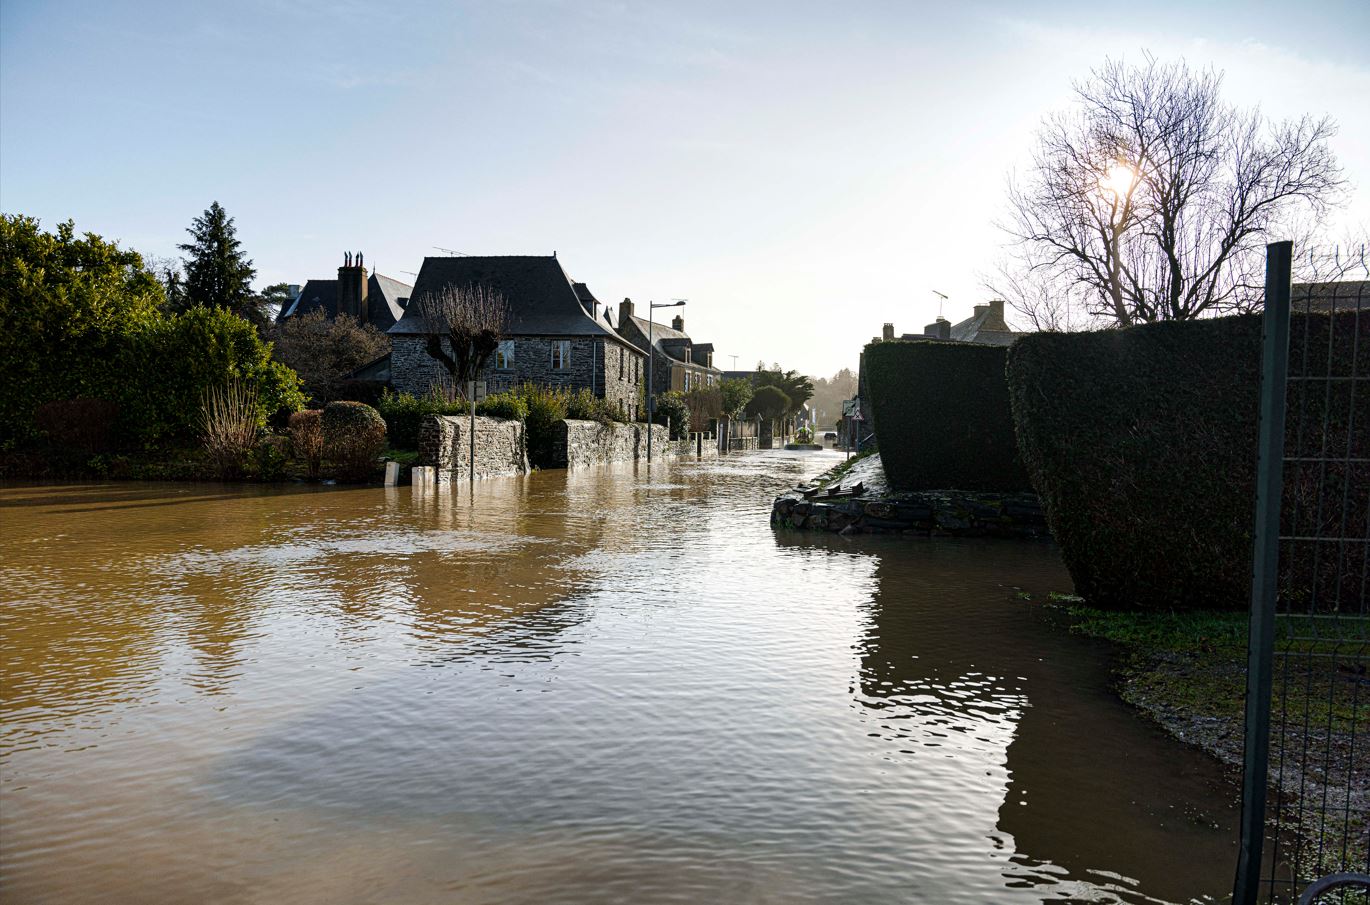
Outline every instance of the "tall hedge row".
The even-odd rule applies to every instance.
[[[881,341],[866,345],[863,365],[882,462],[891,487],[901,490],[953,489],[979,491],[1021,491],[1029,488],[1029,480],[1017,454],[1005,372],[1006,348],[944,341]]]
[[[1249,604],[1262,328],[1260,315],[1195,321],[1158,323],[1122,330],[1075,334],[1032,334],[1017,341],[1008,354],[1007,372],[1020,450],[1076,588],[1093,606],[1121,608],[1243,608]],[[1348,448],[1370,451],[1370,419],[1365,398],[1354,399],[1350,381],[1311,382],[1290,381],[1287,457],[1315,455],[1324,448],[1343,456]],[[1331,316],[1320,313],[1293,317],[1290,375],[1325,372],[1329,355],[1336,373],[1345,376],[1359,355],[1359,374],[1370,374],[1370,312]],[[1343,492],[1365,499],[1368,472],[1286,467],[1285,533],[1294,529],[1295,500],[1304,501],[1302,521],[1309,519],[1307,500],[1322,492],[1340,517]],[[1312,588],[1299,556],[1286,558],[1285,589]]]

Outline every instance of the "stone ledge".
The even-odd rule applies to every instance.
[[[992,493],[949,490],[899,493],[883,490],[883,478],[882,474],[872,482],[880,490],[864,492],[858,496],[825,497],[824,490],[805,498],[803,488],[790,491],[774,499],[770,521],[775,528],[831,531],[847,535],[859,533],[934,536],[1031,538],[1050,539],[1050,533],[1039,499],[1032,493]],[[849,473],[846,477],[849,484],[855,484]]]

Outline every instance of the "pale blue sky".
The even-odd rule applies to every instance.
[[[1334,148],[1357,188],[1344,222],[1370,221],[1370,3],[1203,4],[986,3],[612,3],[608,2],[406,3],[258,0],[234,3],[4,2],[0,6],[0,209],[40,217],[49,227],[64,218],[148,253],[171,256],[190,220],[216,198],[229,210],[264,283],[332,276],[345,250],[361,250],[380,271],[405,280],[437,246],[483,254],[559,253],[565,267],[606,302],[688,297],[687,329],[727,367],[774,360],[820,376],[855,363],[859,347],[891,319],[901,331],[917,329],[937,313],[934,287],[952,296],[945,313],[956,321],[983,295],[978,280],[995,258],[1005,179],[1027,156],[1035,124],[1068,101],[1070,83],[1109,54],[1139,56],[1142,49],[1227,70],[1229,99],[1281,116],[1328,112],[1342,123]]]

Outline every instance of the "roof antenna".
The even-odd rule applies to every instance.
[[[942,319],[943,315],[943,303],[950,297],[934,289],[932,289],[933,294],[939,297],[938,319]]]

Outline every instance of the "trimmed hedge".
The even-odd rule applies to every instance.
[[[1160,323],[1122,330],[1077,334],[1032,334],[1017,341],[1008,356],[1008,377],[1022,457],[1046,510],[1049,524],[1079,593],[1094,607],[1242,609],[1249,606],[1262,328],[1260,315]],[[1317,455],[1323,444],[1342,456],[1350,443],[1363,457],[1370,449],[1370,418],[1365,417],[1365,399],[1353,400],[1350,382],[1290,382],[1286,457]],[[1284,533],[1311,531],[1308,501],[1324,487],[1339,520],[1343,490],[1362,501],[1355,520],[1366,521],[1367,470],[1348,475],[1336,466],[1323,471],[1286,467]],[[1308,348],[1313,370],[1326,365],[1332,317],[1316,314],[1293,317],[1290,375],[1306,373],[1301,354]],[[1357,313],[1336,315],[1334,366],[1343,375],[1350,373]],[[1306,594],[1312,585],[1305,558],[1288,558],[1286,550],[1282,581],[1286,593]],[[1359,374],[1370,373],[1370,344],[1361,339]],[[1360,409],[1355,438],[1347,437],[1354,405]],[[1370,337],[1370,312],[1363,312],[1358,331]],[[1295,500],[1303,500],[1299,526],[1292,523]],[[1333,572],[1324,565],[1320,582]]]
[[[891,486],[898,490],[1019,491],[1029,489],[1029,480],[1017,453],[1005,371],[1006,347],[966,343],[898,340],[867,344],[863,363],[882,464]]]
[[[325,455],[337,464],[340,477],[346,480],[362,481],[368,479],[377,468],[377,461],[386,446],[386,423],[374,408],[359,402],[347,401],[336,401],[326,404],[321,417],[321,424]]]

